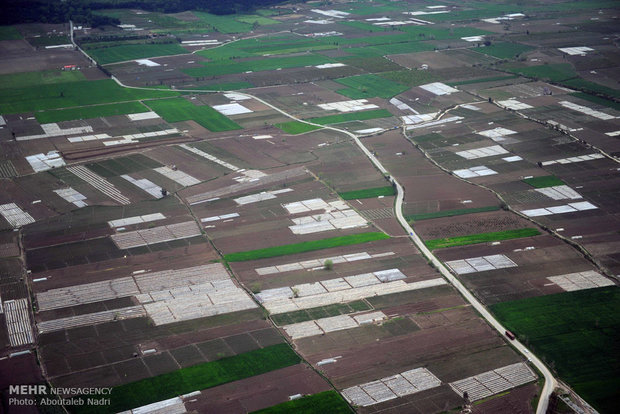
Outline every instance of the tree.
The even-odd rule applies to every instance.
[[[324,263],[324,269],[327,270],[332,270],[333,268],[333,261],[330,259],[326,259]]]

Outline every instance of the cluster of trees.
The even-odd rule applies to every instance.
[[[31,22],[54,23],[62,23],[71,20],[75,22],[93,27],[119,24],[118,19],[91,13],[95,10],[125,8],[168,13],[173,13],[191,10],[199,10],[221,15],[242,12],[248,12],[259,8],[281,3],[285,0],[138,0],[3,0],[2,11],[0,15],[0,24],[4,25]]]

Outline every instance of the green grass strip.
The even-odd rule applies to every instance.
[[[461,236],[449,238],[436,239],[425,241],[425,245],[431,250],[435,249],[467,245],[474,244],[511,239],[536,236],[541,234],[537,229],[531,228],[525,228],[523,229],[509,230],[503,231],[484,233],[465,236]]]
[[[148,112],[148,108],[138,102],[126,102],[121,103],[80,107],[60,110],[51,110],[35,113],[36,120],[41,123],[52,123],[66,121],[77,120],[128,114]]]
[[[618,388],[620,381],[620,359],[618,353],[618,344],[620,340],[620,289],[615,286],[533,297],[491,305],[491,309],[498,319],[538,356],[556,371],[559,377],[570,385],[576,392],[601,413],[617,412]]]
[[[366,111],[332,115],[322,117],[312,118],[307,121],[323,125],[332,124],[360,120],[368,120],[372,119],[392,117],[393,116],[388,110],[384,109],[379,109],[373,110]]]
[[[323,414],[327,413],[334,414],[339,414],[352,413],[351,409],[341,396],[335,391],[331,390],[303,397],[300,399],[286,402],[261,410],[253,412],[255,414]]]
[[[241,129],[241,126],[214,109],[207,105],[196,105],[183,98],[174,98],[170,99],[149,101],[147,103],[154,111],[168,122],[176,122],[192,120],[213,132]]]
[[[209,388],[222,384],[254,376],[300,363],[300,357],[292,350],[288,344],[283,343],[214,361],[208,362],[149,378],[115,387],[109,396],[111,400],[110,405],[104,407],[88,406],[75,406],[74,411],[78,413],[111,413],[123,411],[192,392]]]
[[[522,180],[524,182],[530,185],[535,188],[541,188],[557,186],[561,185],[565,185],[565,182],[553,175],[548,176],[535,177]]]
[[[296,121],[292,121],[288,122],[275,124],[275,126],[281,129],[285,132],[289,134],[295,135],[304,133],[315,130],[319,129],[322,127],[307,124],[302,122]]]
[[[385,187],[381,187],[358,190],[351,191],[338,193],[340,197],[346,200],[361,199],[368,198],[372,198],[380,196],[391,196],[396,194],[393,186],[386,186]]]
[[[465,209],[458,209],[441,211],[429,213],[413,214],[415,215],[405,216],[408,222],[424,220],[444,217],[448,217],[485,212],[496,211],[501,208],[498,206],[488,206],[486,207],[473,208]]]
[[[516,57],[522,53],[527,52],[534,49],[533,47],[517,43],[501,42],[488,46],[472,48],[476,51],[488,55],[502,59],[508,59]]]
[[[18,30],[13,26],[0,26],[0,40],[17,40],[22,39],[22,36]]]
[[[510,75],[506,76],[500,76],[490,77],[475,79],[470,79],[461,81],[451,82],[446,82],[450,86],[455,86],[471,84],[489,82],[508,80],[514,79],[520,77],[517,75]]]
[[[377,240],[388,239],[389,236],[381,232],[368,232],[365,233],[334,237],[320,240],[309,241],[281,246],[277,246],[249,251],[225,254],[223,258],[229,262],[236,262],[260,259],[319,250],[323,249],[355,244],[359,244]]]

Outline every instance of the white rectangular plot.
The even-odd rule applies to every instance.
[[[322,318],[315,321],[318,326],[326,333],[336,331],[357,328],[358,324],[351,316],[347,315],[339,315],[334,317]]]
[[[484,256],[484,259],[496,268],[498,269],[502,268],[517,267],[517,264],[510,259],[506,256],[501,254],[494,255]]]
[[[13,228],[18,228],[31,223],[35,222],[34,218],[28,213],[24,211],[18,206],[14,203],[9,203],[7,204],[0,205],[0,215],[2,215]]]
[[[536,378],[533,372],[529,369],[525,363],[517,363],[508,366],[489,371],[470,377],[450,383],[451,388],[460,396],[467,392],[471,401],[476,401],[506,390],[535,380]]]
[[[379,107],[373,104],[368,104],[366,99],[360,99],[358,100],[341,101],[324,104],[319,104],[318,106],[323,109],[328,110],[335,110],[341,112],[345,112],[360,111],[368,109],[374,109]]]
[[[565,107],[581,113],[603,120],[609,120],[614,119],[617,117],[593,109],[585,106],[580,105],[567,101],[560,101],[559,104]]]
[[[441,381],[435,376],[426,368],[418,368],[401,373],[402,376],[406,379],[419,391],[433,388],[441,385]]]
[[[589,202],[579,202],[577,203],[569,203],[568,205],[573,208],[580,211],[588,210],[597,209],[597,207]]]
[[[553,214],[559,214],[573,212],[577,211],[576,209],[571,207],[572,206],[565,205],[561,205],[563,206],[547,207],[546,210],[547,210]]]
[[[287,299],[292,298],[294,294],[293,290],[289,287],[282,287],[280,288],[266,289],[255,295],[255,296],[259,302],[263,303],[265,302],[283,299]]]
[[[486,271],[495,269],[496,268],[483,257],[476,257],[478,258],[473,258],[465,259],[468,264],[475,268],[477,272]]]
[[[315,295],[328,292],[327,290],[322,284],[318,282],[310,283],[296,285],[295,287],[297,294],[299,297]]]
[[[529,217],[536,217],[549,215],[553,214],[551,212],[544,208],[540,208],[538,209],[534,209],[524,210],[520,213],[524,214]]]
[[[68,202],[73,204],[79,208],[87,206],[86,200],[86,196],[83,195],[72,188],[70,187],[63,189],[55,190],[53,191]]]
[[[200,183],[200,180],[197,179],[178,169],[174,170],[169,167],[166,166],[157,168],[153,170],[180,184],[183,186],[191,186]]]
[[[349,15],[350,13],[345,12],[337,10],[329,10],[311,9],[312,12],[331,17],[339,18],[343,18]]]
[[[484,166],[477,166],[475,167],[471,167],[467,169],[456,170],[452,172],[455,175],[462,178],[472,178],[484,176],[497,174],[497,172],[491,169]]]
[[[118,414],[182,414],[186,413],[186,410],[183,401],[181,397],[175,397],[173,398],[132,409],[132,410],[123,412]]]
[[[458,275],[503,268],[514,267],[518,266],[514,262],[504,255],[499,254],[497,255],[493,255],[457,260],[444,262],[444,263]]]
[[[383,382],[399,397],[405,396],[417,392],[417,390],[412,384],[399,374],[395,375],[395,376],[383,379]]]
[[[550,281],[556,284],[566,291],[573,291],[614,285],[614,283],[600,274],[594,271],[585,271],[550,277],[546,278]]]
[[[53,168],[61,167],[66,165],[64,160],[60,154],[56,151],[51,151],[46,154],[40,153],[25,157],[28,162],[31,166],[35,172],[46,171]]]
[[[557,49],[561,51],[564,53],[571,55],[579,55],[584,56],[589,52],[595,50],[593,49],[588,47],[582,46],[580,47],[571,47],[559,48]]]
[[[353,287],[359,287],[372,285],[377,284],[382,282],[372,273],[363,274],[345,277],[344,279]]]
[[[294,190],[291,189],[284,189],[286,190],[272,191],[268,191],[250,195],[236,198],[234,200],[237,204],[241,205],[254,203],[268,200],[276,198],[276,195],[285,192],[289,192]]]
[[[121,175],[121,177],[158,199],[163,197],[162,188],[158,186],[149,180],[147,179],[136,179],[126,174],[125,175]]]
[[[161,213],[154,213],[148,215],[138,216],[134,216],[126,218],[108,221],[108,225],[112,228],[121,227],[137,224],[150,222],[159,220],[167,218]]]
[[[195,222],[189,221],[181,223],[157,227],[150,229],[138,230],[130,232],[117,234],[110,236],[119,249],[126,249],[180,239],[193,237],[201,235],[200,229]]]
[[[435,82],[423,85],[419,87],[436,95],[448,95],[455,92],[459,92],[459,90],[440,82]]]
[[[567,185],[563,185],[554,187],[538,188],[534,190],[545,195],[555,200],[570,199],[578,199],[582,198],[581,195]]]
[[[477,270],[464,260],[455,260],[453,261],[444,262],[451,270],[460,275],[461,274],[475,273]]]
[[[519,156],[512,156],[503,158],[501,159],[507,162],[514,162],[523,160],[523,158]]]
[[[370,323],[379,322],[388,318],[384,313],[380,311],[373,312],[364,314],[354,315],[353,318],[357,324],[361,325]]]
[[[359,386],[355,386],[343,390],[342,394],[352,405],[359,406],[366,406],[371,405],[377,403]]]
[[[508,99],[510,100],[497,101],[497,103],[508,108],[509,109],[517,110],[521,110],[533,108],[532,106],[513,99]]]
[[[486,136],[486,137],[494,139],[495,138],[500,138],[508,135],[512,135],[518,133],[515,131],[511,130],[501,127],[497,127],[492,129],[479,132],[477,133],[480,135]]]
[[[352,287],[342,278],[337,278],[335,279],[325,280],[320,283],[325,287],[327,291],[331,292],[338,291],[346,289],[350,289]]]
[[[21,346],[34,343],[29,312],[28,300],[26,297],[21,299],[5,301],[3,305],[10,345],[13,347]]]
[[[494,145],[496,146],[491,146],[475,149],[456,152],[456,154],[464,158],[469,159],[474,159],[504,154],[509,152],[499,145]]]
[[[389,270],[377,271],[373,272],[374,275],[382,282],[387,282],[404,279],[407,277],[398,269],[387,269]]]
[[[39,333],[46,333],[79,327],[90,326],[96,324],[146,316],[146,312],[142,306],[133,306],[131,307],[108,310],[99,312],[68,317],[40,322],[37,325]]]
[[[283,326],[283,328],[287,334],[293,339],[298,339],[313,336],[320,335],[324,333],[322,329],[320,329],[314,321],[307,321],[294,324]]]
[[[247,113],[252,113],[253,111],[247,108],[240,104],[236,103],[229,104],[219,105],[214,105],[213,108],[224,115],[235,115]]]
[[[149,59],[138,59],[134,61],[140,65],[143,65],[149,67],[155,67],[160,66],[160,64]]]
[[[136,121],[160,118],[158,114],[154,112],[150,111],[148,112],[138,113],[132,114],[128,114],[127,117],[128,117],[130,121]]]
[[[361,385],[359,386],[377,403],[397,398],[397,395],[392,392],[386,384],[379,380],[375,381]]]

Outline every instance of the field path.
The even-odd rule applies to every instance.
[[[524,356],[543,374],[545,381],[536,411],[537,414],[546,414],[550,395],[558,384],[552,373],[541,360],[517,340],[511,340],[505,335],[506,329],[486,308],[443,264],[428,248],[407,222],[402,212],[402,205],[404,197],[404,188],[391,176],[391,181],[396,187],[397,195],[394,207],[397,219],[401,225],[407,232],[409,237],[420,251],[461,294],[498,333],[519,352]],[[192,90],[175,89],[175,91],[198,93],[225,93],[232,92],[252,98],[266,105],[293,120],[342,133],[348,135],[381,173],[388,174],[390,173],[373,154],[363,144],[358,136],[348,131],[333,127],[321,125],[300,119],[292,115],[264,100],[253,95],[244,92],[232,91]],[[116,83],[125,88],[153,90],[150,88],[127,86],[112,76]],[[438,118],[448,111],[442,111]]]

